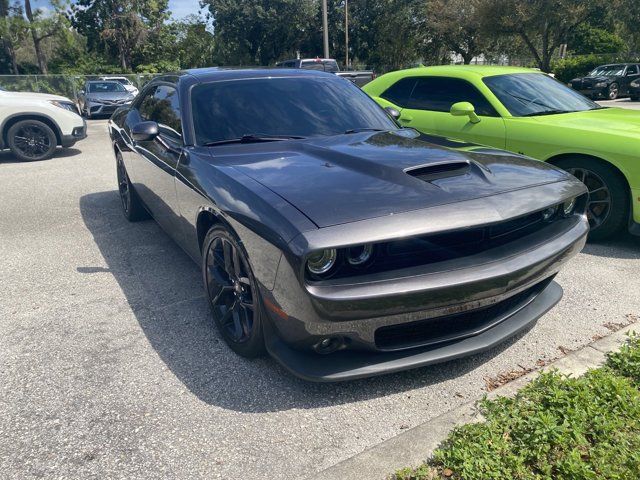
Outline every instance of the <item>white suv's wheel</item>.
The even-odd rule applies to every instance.
[[[19,160],[26,161],[34,161],[47,159],[52,157],[57,145],[57,139],[53,130],[46,124],[37,120],[23,120],[17,122],[8,129],[7,136],[7,144],[11,151]]]

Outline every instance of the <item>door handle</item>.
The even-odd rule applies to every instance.
[[[413,117],[408,115],[400,115],[402,116],[398,119],[402,122],[408,123],[412,121],[413,119]]]

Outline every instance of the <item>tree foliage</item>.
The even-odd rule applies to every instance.
[[[51,0],[47,9],[32,9],[35,0],[0,0],[0,73],[38,73],[53,72],[80,73],[153,72],[216,65],[273,65],[276,61],[297,57],[323,56],[321,0],[201,0],[201,10],[183,19],[173,19],[166,0]],[[348,0],[349,26],[349,57],[354,67],[370,67],[379,72],[420,64],[448,63],[454,60],[469,63],[480,57],[493,61],[506,61],[537,66],[546,71],[558,65],[556,59],[560,44],[568,44],[570,54],[610,54],[630,57],[630,53],[640,51],[640,0],[613,0],[605,3],[592,0]],[[327,0],[330,55],[343,64],[346,56],[345,33],[346,0]]]

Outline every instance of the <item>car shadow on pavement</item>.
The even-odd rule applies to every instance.
[[[295,378],[270,358],[247,360],[236,355],[224,344],[214,327],[202,288],[199,268],[152,220],[134,224],[126,222],[121,212],[118,194],[116,190],[85,195],[80,200],[81,215],[107,264],[107,268],[93,265],[77,265],[77,271],[87,275],[111,273],[115,277],[148,341],[160,358],[179,380],[201,401],[227,409],[242,412],[267,412],[299,408],[308,409],[381,397],[447,381],[470,372],[514,343],[526,333],[520,334],[488,352],[443,364],[373,378],[335,384],[316,384]]]
[[[640,237],[625,232],[608,240],[595,243],[593,242],[587,243],[582,252],[582,253],[595,256],[622,259],[640,259]]]
[[[82,153],[79,149],[75,148],[57,148],[54,154],[51,158],[45,160],[24,162],[18,159],[8,150],[4,150],[0,151],[0,164],[5,163],[38,163],[59,158],[73,157]]]

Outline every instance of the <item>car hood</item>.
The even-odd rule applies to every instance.
[[[608,76],[584,76],[586,77],[581,77],[573,79],[572,82],[577,81],[586,80],[591,81],[595,83],[600,82],[609,82],[614,80],[618,77]]]
[[[530,117],[530,120],[551,126],[592,131],[595,133],[622,134],[627,136],[631,135],[640,139],[640,111],[613,107],[573,113],[540,116],[536,117]]]
[[[48,94],[32,92],[22,92],[2,91],[0,94],[0,98],[4,97],[7,98],[13,98],[29,100],[30,99],[36,100],[51,101],[61,101],[70,102],[71,100],[65,97],[57,95]]]
[[[122,100],[126,99],[133,98],[129,92],[101,92],[97,93],[87,93],[87,99],[111,100]]]
[[[447,148],[418,139],[405,137],[403,133],[380,132],[347,135],[306,140],[214,147],[210,150],[216,161],[230,165],[267,187],[293,205],[319,227],[324,227],[476,198],[558,181],[568,178],[566,173],[544,163],[527,159],[517,155],[464,143],[453,142],[439,137],[433,137],[454,148]]]

